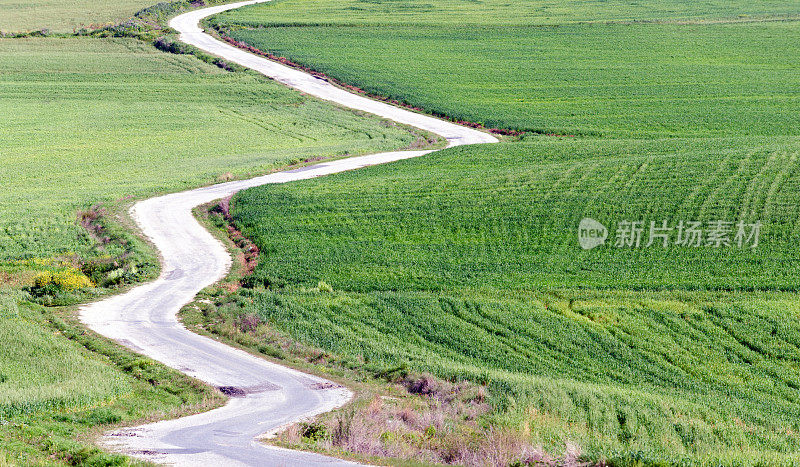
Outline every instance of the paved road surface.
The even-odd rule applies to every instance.
[[[256,437],[292,422],[339,407],[349,400],[351,392],[317,377],[275,364],[186,330],[177,320],[176,313],[201,290],[225,276],[232,261],[223,246],[192,217],[191,210],[198,205],[229,196],[240,190],[269,183],[285,183],[424,155],[431,151],[401,151],[352,158],[318,164],[310,167],[148,199],[133,205],[132,214],[137,223],[161,253],[163,272],[157,280],[124,293],[81,308],[81,319],[92,329],[134,350],[214,386],[241,388],[247,396],[233,398],[224,407],[205,413],[179,419],[119,430],[106,436],[102,442],[108,448],[153,462],[181,465],[347,465],[343,461],[315,454],[269,447],[255,441]],[[448,139],[450,146],[497,142],[491,135],[352,94],[304,73],[237,49],[202,32],[198,25],[202,18],[227,10],[269,0],[255,0],[192,11],[174,18],[169,24],[181,33],[180,40],[257,71],[308,94],[433,132]]]

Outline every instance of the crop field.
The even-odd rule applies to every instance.
[[[220,310],[237,314],[228,327],[266,329],[360,374],[385,375],[401,370],[487,386],[492,411],[474,424],[513,431],[551,455],[578,448],[586,460],[610,460],[612,465],[800,465],[800,353],[800,165],[800,7],[797,1],[662,0],[565,2],[554,0],[276,0],[219,15],[207,22],[223,34],[365,90],[446,117],[525,133],[496,145],[452,148],[418,159],[305,181],[246,190],[233,198],[233,223],[259,247],[258,266],[238,284],[215,291]],[[128,267],[95,271],[117,260],[110,255],[75,266],[70,258],[90,258],[99,252],[88,208],[99,203],[120,207],[135,199],[263,173],[305,161],[393,150],[419,144],[418,132],[309,98],[252,72],[230,72],[189,55],[162,53],[145,41],[67,35],[121,21],[154,2],[147,0],[0,0],[0,350],[0,463],[116,465],[126,460],[91,447],[92,436],[114,425],[177,416],[215,407],[222,401],[218,392],[86,331],[67,310],[47,308],[33,289],[88,287],[92,273],[109,282]],[[578,245],[579,224],[588,217],[608,228],[606,242],[588,251]],[[62,37],[3,37],[21,31],[67,33]],[[693,243],[685,229],[699,226],[704,236]],[[246,334],[258,350],[262,335]]]
[[[800,461],[797,403],[800,299],[773,289],[797,289],[798,197],[797,138],[633,141],[580,140],[537,137],[525,142],[445,150],[420,159],[297,183],[251,189],[235,197],[234,219],[245,235],[255,240],[261,252],[258,266],[242,296],[243,314],[255,314],[293,337],[345,357],[387,369],[403,364],[453,380],[465,379],[489,385],[501,420],[524,431],[551,452],[560,452],[565,438],[578,444],[589,457],[711,464]],[[643,217],[654,219],[761,217],[766,229],[758,248],[618,248],[609,244],[586,253],[577,246],[577,224],[584,215],[604,220]],[[318,292],[319,280],[331,286],[333,293]]]
[[[52,32],[71,32],[83,28],[97,27],[128,18],[141,8],[148,7],[155,3],[151,0],[34,0],[30,1],[8,0],[0,0],[0,32],[20,32],[46,29]]]
[[[587,292],[548,293],[466,289],[431,292],[382,291],[369,293],[322,292],[309,290],[243,291],[244,313],[254,313],[303,342],[324,348],[340,357],[378,370],[405,364],[417,371],[428,371],[445,378],[483,383],[492,391],[499,423],[517,428],[549,452],[561,453],[566,440],[577,445],[588,458],[618,460],[623,465],[634,460],[702,465],[773,465],[800,461],[798,429],[800,417],[797,388],[800,383],[797,361],[800,350],[800,304],[794,296],[692,295],[669,293],[630,294]]]
[[[211,21],[232,37],[278,56],[283,56],[374,94],[385,96],[449,117],[482,123],[487,126],[547,133],[619,137],[654,137],[797,134],[800,123],[800,95],[794,83],[800,78],[800,49],[786,45],[800,41],[800,22],[761,21],[746,23],[699,24],[574,24],[534,27],[526,23],[515,27],[499,26],[490,21],[477,25],[458,23],[458,15],[433,14],[414,16],[409,24],[394,16],[374,15],[374,24],[331,24],[351,19],[348,7],[317,17],[327,19],[323,24],[301,19],[316,13],[311,10],[292,23],[281,11],[306,3],[284,0],[274,5],[259,5],[223,14]],[[316,2],[322,12],[339,2]],[[483,2],[475,9],[489,8],[497,2]],[[526,2],[510,2],[522,12]],[[520,15],[504,13],[518,22]],[[474,10],[471,18],[482,17]],[[379,2],[393,5],[405,2]]]
[[[192,57],[162,53],[137,40],[64,39],[0,39],[0,179],[0,262],[84,251],[92,245],[76,222],[76,212],[95,203],[143,197],[160,192],[177,191],[215,182],[221,177],[261,173],[298,160],[393,149],[407,145],[414,138],[405,130],[310,99],[255,74],[227,72]]]
[[[767,17],[785,17],[800,14],[797,3],[791,0],[770,0],[758,2],[715,0],[692,2],[681,0],[646,0],[635,2],[623,0],[589,1],[529,0],[486,0],[478,2],[459,0],[439,0],[424,2],[409,0],[372,1],[358,0],[274,0],[268,4],[248,7],[225,13],[219,17],[254,26],[284,24],[299,25],[325,24],[336,25],[419,25],[442,26],[473,25],[516,26],[566,24],[588,22],[597,23],[642,21],[661,22],[737,20],[757,19]]]
[[[574,140],[539,137],[527,142],[449,149],[426,157],[354,173],[334,175],[318,181],[250,189],[238,196],[234,217],[246,235],[259,240],[267,253],[261,255],[256,276],[283,278],[293,284],[313,287],[321,279],[338,290],[369,292],[377,290],[438,290],[456,287],[487,287],[508,290],[573,287],[753,290],[799,289],[800,279],[795,275],[800,234],[800,143],[797,138],[682,139],[651,141]],[[757,245],[702,246],[664,245],[660,239],[648,247],[650,220],[674,229],[680,220],[760,221],[763,225]],[[610,229],[608,243],[587,252],[577,246],[578,225],[584,216],[598,220]],[[639,248],[615,245],[617,225],[626,219],[646,222]]]
[[[797,4],[637,2],[473,2],[441,1],[436,3],[284,0],[221,15],[209,21],[225,34],[372,92],[451,117],[529,132],[518,140],[494,145],[448,149],[422,158],[283,186],[262,187],[242,192],[234,199],[233,222],[260,247],[259,265],[238,293],[243,315],[253,314],[300,341],[376,371],[400,367],[486,384],[493,396],[494,421],[519,430],[548,452],[561,453],[572,442],[589,458],[618,464],[769,465],[800,463],[798,408],[800,323],[797,273],[800,236],[799,104],[796,38],[800,35]],[[608,228],[606,242],[588,251],[578,246],[579,223],[588,217]],[[700,221],[702,242],[686,242],[686,225]],[[641,222],[640,238],[626,237],[625,223]],[[758,244],[736,229],[758,225]]]

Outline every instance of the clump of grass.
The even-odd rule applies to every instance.
[[[153,42],[153,44],[156,48],[165,52],[176,54],[188,54],[194,52],[190,45],[184,43],[165,36],[157,37]]]
[[[299,424],[298,434],[305,442],[315,443],[330,439],[330,434],[326,426],[320,423],[314,422],[303,422]]]
[[[255,314],[249,314],[243,316],[239,318],[238,323],[238,329],[245,333],[250,333],[255,332],[258,328],[263,322],[259,316]]]
[[[2,287],[0,287],[0,319],[8,319],[17,318],[19,315],[19,307],[18,303],[22,298],[22,293],[18,290]]]
[[[480,420],[490,412],[489,406],[463,394],[469,392],[467,384],[454,384],[436,379],[429,375],[419,375],[392,387],[395,389],[362,391],[354,403],[333,413],[321,416],[315,421],[302,424],[279,435],[278,443],[289,446],[310,444],[329,452],[342,452],[364,456],[414,459],[422,462],[464,465],[536,465],[578,465],[581,458],[580,452],[569,452],[567,447],[563,456],[556,458],[547,455],[543,450],[532,445],[517,431],[491,426],[487,427]],[[430,390],[426,395],[412,394],[407,390],[416,388],[420,382],[438,390]]]

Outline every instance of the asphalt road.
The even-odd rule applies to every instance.
[[[269,183],[285,183],[424,155],[432,151],[399,151],[338,160],[304,168],[157,197],[136,203],[131,210],[138,225],[159,251],[162,258],[162,274],[156,281],[137,287],[126,293],[81,308],[81,319],[92,329],[134,350],[213,386],[239,388],[246,396],[232,398],[225,406],[202,414],[111,432],[101,442],[106,448],[153,462],[180,465],[352,465],[340,460],[316,454],[269,447],[255,439],[288,424],[341,406],[351,398],[351,391],[320,378],[281,366],[188,331],[176,318],[177,312],[201,290],[223,278],[231,264],[231,258],[223,246],[193,218],[191,210],[196,206],[229,196],[240,190]],[[174,18],[169,25],[181,33],[180,39],[205,51],[258,71],[280,82],[311,95],[435,133],[447,138],[450,146],[497,142],[488,134],[355,95],[307,74],[235,48],[202,32],[198,25],[202,18],[227,10],[269,0],[256,0],[196,10]]]

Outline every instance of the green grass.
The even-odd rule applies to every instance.
[[[33,312],[18,305],[8,297],[0,296],[3,300],[0,304],[0,341],[6,343],[0,350],[0,420],[52,409],[62,410],[91,405],[125,395],[131,391],[129,382],[117,371],[98,358],[87,357],[87,353],[72,342],[55,335],[32,318]]]
[[[489,385],[498,423],[518,428],[553,454],[563,452],[565,439],[575,443],[591,458],[735,465],[799,462],[800,304],[794,295],[768,291],[777,288],[796,288],[797,198],[796,139],[754,140],[585,141],[538,138],[528,142],[446,150],[423,158],[298,183],[250,189],[235,197],[234,219],[262,252],[250,284],[257,288],[239,291],[242,316],[253,313],[302,342],[377,371],[405,363],[414,371],[427,371],[452,380],[465,379]],[[577,246],[577,223],[584,214],[599,217],[708,218],[758,215],[769,228],[756,250],[669,247],[633,250],[604,246],[586,253]],[[767,289],[761,293],[685,291],[681,289]],[[316,290],[320,279],[334,288],[333,294]],[[665,292],[627,292],[639,288],[673,289]]]
[[[29,303],[23,294],[7,289],[0,289],[0,335],[4,344],[0,350],[0,464],[21,465],[127,465],[124,456],[103,453],[91,443],[97,434],[121,423],[131,423],[145,419],[154,420],[213,408],[222,401],[221,395],[181,374],[148,359],[143,358],[87,331],[69,314],[51,310]]]
[[[153,0],[36,0],[30,1],[8,0],[0,0],[0,32],[19,32],[46,29],[52,32],[62,33],[97,26],[102,26],[128,18],[140,9],[154,4]]]
[[[299,341],[376,372],[401,365],[454,380],[466,379],[489,386],[495,410],[493,422],[517,429],[554,454],[573,441],[593,460],[740,465],[800,463],[800,307],[795,292],[798,228],[798,47],[800,23],[782,20],[799,13],[796,2],[550,2],[375,1],[283,0],[222,15],[214,21],[232,36],[370,91],[452,117],[534,132],[584,135],[573,139],[525,138],[522,142],[449,150],[420,159],[283,186],[264,187],[242,193],[235,201],[235,221],[262,251],[250,288],[237,291],[240,314],[254,313]],[[408,145],[415,138],[401,129],[311,100],[252,73],[228,73],[189,56],[164,54],[131,39],[0,39],[0,262],[0,281],[27,265],[14,260],[93,252],[93,243],[75,223],[75,212],[90,205],[214,183],[224,174],[244,176],[308,158],[379,151]],[[0,336],[21,344],[0,351],[0,462],[117,462],[76,440],[116,423],[212,405],[214,397],[173,372],[121,350],[46,309],[1,298]],[[587,215],[611,227],[621,220],[759,220],[765,224],[759,249],[578,249],[576,224]],[[0,31],[48,28],[58,31],[123,18],[145,4],[50,5],[29,9],[0,0]]]
[[[494,422],[526,433],[533,444],[559,455],[571,441],[592,460],[611,459],[613,464],[767,465],[800,463],[798,408],[800,332],[797,269],[800,228],[798,110],[796,41],[800,24],[782,15],[798,13],[796,4],[725,2],[484,2],[282,1],[223,14],[210,22],[232,37],[323,72],[346,83],[451,117],[530,132],[580,135],[569,139],[527,134],[521,141],[446,150],[420,159],[287,185],[256,188],[239,194],[234,201],[234,221],[260,248],[259,266],[239,293],[240,314],[254,313],[294,338],[377,372],[404,364],[411,370],[486,384],[493,394]],[[758,248],[613,247],[616,227],[623,220],[676,224],[680,221],[763,222]],[[610,242],[587,252],[578,247],[578,223],[588,216],[609,226]]]
[[[421,24],[407,24],[381,16],[362,26],[315,24],[283,27],[282,6],[301,3],[287,0],[276,4],[246,8],[221,15],[212,21],[220,25],[252,25],[260,18],[268,28],[230,28],[228,35],[276,55],[283,56],[364,90],[423,108],[430,112],[496,127],[547,133],[593,135],[611,137],[650,137],[796,134],[800,124],[800,94],[794,84],[800,77],[800,48],[787,46],[800,40],[800,22],[765,22],[722,24],[575,24],[550,27],[470,25],[438,11]],[[350,18],[347,8],[318,18]],[[476,7],[475,18],[490,2]],[[510,2],[518,9],[525,2]]]
[[[337,290],[356,291],[391,290],[438,290],[456,287],[488,287],[509,290],[573,287],[716,289],[799,289],[800,279],[796,276],[800,213],[800,146],[797,138],[682,139],[651,141],[559,139],[540,137],[527,142],[451,149],[427,156],[365,171],[333,175],[323,180],[257,188],[238,194],[234,216],[246,236],[255,239],[263,251],[255,277],[278,277],[308,287],[323,279]],[[650,220],[675,226],[681,220],[763,222],[758,247],[692,247],[655,244],[646,249]],[[610,228],[607,244],[586,252],[578,247],[578,224],[583,217],[595,218]],[[614,246],[617,223],[625,219],[646,221],[641,248]]]
[[[244,8],[223,15],[249,25],[275,24],[392,25],[483,25],[492,26],[565,24],[583,22],[671,21],[690,20],[744,19],[799,14],[800,10],[796,2],[789,0],[771,0],[758,3],[720,0],[689,1],[683,0],[648,0],[633,2],[622,0],[590,1],[528,0],[486,0],[480,1],[458,0],[432,0],[425,2],[409,0],[274,0],[267,4]]]
[[[74,38],[70,39],[0,39],[0,171],[4,181],[0,190],[0,261],[86,251],[93,245],[76,224],[76,211],[98,202],[112,202],[126,197],[139,198],[167,191],[176,191],[216,182],[223,173],[238,176],[261,173],[302,159],[381,151],[405,146],[414,139],[407,131],[306,97],[262,77],[246,72],[229,73],[187,55],[165,54],[135,40]]]
[[[799,462],[798,403],[800,339],[797,298],[791,296],[703,295],[577,292],[547,293],[465,289],[434,293],[424,292],[324,293],[298,290],[242,292],[243,313],[254,313],[306,344],[320,346],[340,359],[378,370],[405,364],[414,371],[427,371],[452,380],[468,379],[489,386],[497,414],[494,422],[520,430],[549,452],[560,455],[566,441],[576,444],[589,459],[635,460],[704,465],[754,465],[760,460],[769,465]]]

